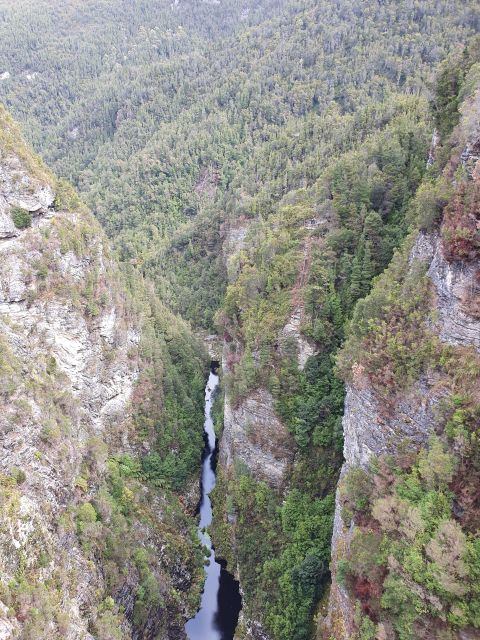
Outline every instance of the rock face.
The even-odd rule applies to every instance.
[[[433,381],[421,380],[412,392],[404,397],[395,408],[395,413],[389,416],[384,409],[384,403],[370,387],[356,388],[351,385],[347,387],[343,424],[345,441],[344,450],[345,465],[350,466],[366,466],[372,455],[383,455],[395,452],[400,441],[414,445],[421,445],[430,434],[434,421],[434,410],[439,398],[438,392],[434,390]]]
[[[124,532],[123,541],[134,539],[139,548],[155,549],[156,563],[148,574],[160,590],[158,603],[148,604],[146,622],[139,623],[137,602],[140,580],[145,579],[146,563],[140,568],[131,560],[135,548],[125,558],[122,573],[112,586],[104,560],[91,550],[112,518],[113,502],[104,489],[109,467],[108,456],[135,452],[139,445],[132,431],[132,403],[141,365],[139,346],[143,321],[132,316],[117,268],[111,259],[103,233],[87,211],[56,206],[53,178],[29,153],[20,140],[16,140],[9,120],[4,124],[10,144],[0,149],[0,632],[0,640],[57,638],[62,640],[185,638],[182,620],[187,605],[184,601],[172,608],[169,599],[171,590],[188,591],[192,580],[191,570],[168,539],[164,516],[170,507],[165,498],[139,484],[140,497],[127,492],[122,498],[142,506],[142,518],[131,512],[135,533]],[[25,229],[16,227],[11,216],[13,206],[31,214]],[[102,514],[102,524],[96,520],[91,501]],[[176,538],[181,546],[184,532],[177,528]],[[79,535],[88,531],[88,543]],[[123,608],[123,614],[109,595]]]
[[[244,467],[256,479],[264,482],[279,491],[283,490],[294,455],[292,437],[275,413],[275,402],[271,392],[264,388],[258,388],[250,392],[237,403],[232,402],[227,389],[225,393],[223,430],[219,450],[219,460],[224,477],[232,477],[239,468]],[[224,227],[223,252],[229,280],[234,281],[238,276],[241,268],[243,251],[247,245],[250,223],[245,220],[239,220],[236,225]],[[270,640],[260,621],[249,616],[246,594],[242,591],[243,605],[235,638],[254,640]],[[222,366],[223,373],[228,375],[239,360],[243,352],[242,343],[228,335],[223,345]],[[294,340],[300,336],[299,327],[300,315],[279,337],[279,343]],[[235,574],[242,587],[242,567],[237,563]],[[237,545],[233,538],[230,543],[233,550]],[[256,351],[253,356],[255,362],[259,361]]]
[[[480,350],[480,318],[475,306],[480,294],[480,283],[478,275],[478,268],[476,264],[457,261],[449,263],[444,257],[439,235],[435,233],[419,233],[411,253],[411,261],[420,260],[428,264],[428,275],[434,287],[436,295],[436,307],[437,317],[435,325],[435,330],[443,341],[449,344],[459,346],[473,346]]]
[[[280,348],[288,341],[293,341],[297,351],[298,367],[303,370],[309,357],[313,356],[316,352],[314,345],[302,335],[300,329],[303,309],[301,307],[297,307],[293,312],[288,322],[283,329],[279,337]]]
[[[224,411],[224,427],[220,449],[220,462],[226,473],[237,464],[244,465],[254,477],[280,489],[284,483],[286,471],[293,458],[293,449],[290,435],[274,412],[274,400],[270,392],[264,388],[259,388],[251,392],[235,406],[226,392]],[[233,280],[238,274],[238,266],[241,253],[244,248],[249,228],[247,222],[241,222],[224,230],[225,234],[223,248],[229,279]],[[234,341],[224,343],[222,366],[224,373],[229,373],[233,363],[237,362],[242,352],[242,345]],[[284,337],[296,338],[292,334]]]
[[[94,433],[103,433],[109,428],[128,418],[127,409],[139,368],[129,359],[129,351],[139,343],[140,327],[126,326],[117,298],[106,288],[113,273],[113,267],[107,260],[103,237],[85,214],[51,210],[55,195],[51,186],[29,176],[18,156],[7,156],[0,169],[0,202],[18,206],[35,214],[32,229],[14,231],[14,237],[0,240],[0,319],[6,347],[23,366],[41,369],[41,361],[48,358],[61,380],[62,389],[68,393],[75,408],[74,430],[71,434],[72,451]],[[4,425],[2,443],[8,453],[0,462],[1,468],[5,471],[13,465],[22,468],[29,466],[47,493],[52,489],[51,501],[56,501],[54,476],[48,465],[36,458],[34,444],[41,437],[42,409],[36,401],[27,430],[6,429],[5,425],[12,419],[16,407],[11,397],[0,419]],[[93,313],[74,300],[67,288],[79,293],[94,273],[100,286],[105,286],[103,308]],[[88,248],[81,251],[62,246],[58,236],[67,229],[73,237],[86,223],[92,225]],[[114,352],[106,359],[107,350]]]
[[[430,264],[428,274],[435,287],[437,295],[438,325],[440,338],[451,345],[473,346],[480,351],[480,317],[471,315],[469,308],[473,301],[478,300],[480,295],[480,282],[478,276],[478,269],[476,265],[457,262],[452,264],[446,261],[442,253],[439,238],[434,241],[433,259]]]
[[[18,207],[36,216],[45,215],[53,204],[54,194],[52,187],[44,182],[36,176],[25,170],[19,157],[11,154],[3,156],[0,170],[0,239],[13,237],[19,234],[10,215],[13,207]]]
[[[341,474],[341,478],[353,467],[366,467],[372,455],[393,454],[398,450],[399,444],[409,447],[415,447],[427,441],[434,427],[434,409],[439,399],[439,392],[436,388],[433,380],[421,380],[410,393],[404,396],[392,414],[385,411],[385,402],[363,381],[360,371],[358,386],[348,385],[347,390],[343,422],[344,438],[344,455],[345,461]],[[332,538],[332,556],[331,561],[332,581],[327,620],[320,625],[324,630],[321,637],[328,638],[333,637],[337,640],[346,640],[354,637],[354,604],[346,590],[336,579],[338,562],[345,556],[353,534],[353,525],[346,528],[341,518],[342,504],[340,495],[337,491],[333,533]]]
[[[236,463],[244,464],[254,477],[281,488],[288,465],[292,459],[292,449],[289,435],[284,426],[276,416],[273,409],[274,399],[266,389],[257,389],[241,402],[238,407],[233,407],[228,397],[225,402],[224,419],[224,434],[222,440],[220,452],[220,462],[226,470]]]
[[[106,261],[102,235],[94,226],[87,251],[77,251],[61,245],[60,236],[67,242],[86,224],[93,224],[86,214],[52,210],[55,193],[51,185],[32,173],[20,156],[12,152],[2,155],[0,170],[0,328],[3,389],[1,394],[0,439],[1,450],[0,465],[4,487],[13,471],[23,482],[11,491],[19,498],[12,515],[2,509],[1,561],[0,570],[2,581],[14,580],[18,572],[18,556],[22,555],[27,566],[34,566],[40,553],[54,557],[41,571],[46,581],[58,565],[77,575],[76,583],[64,583],[64,611],[69,620],[65,638],[87,638],[88,622],[81,613],[96,601],[95,591],[102,583],[101,573],[90,567],[73,534],[57,531],[55,523],[65,509],[74,502],[82,463],[92,437],[111,435],[127,420],[129,403],[139,368],[129,360],[129,351],[139,343],[139,327],[127,327],[114,295],[106,294],[103,308],[92,317],[70,292],[81,292],[92,273],[107,286],[113,266]],[[22,629],[21,619],[13,617],[1,607],[0,628],[4,639],[17,637]],[[13,206],[32,213],[32,227],[24,230],[16,228],[10,215]]]
[[[228,225],[223,230],[224,237],[223,240],[223,252],[229,280],[231,280],[238,275],[239,269],[239,254],[241,250],[245,248],[247,235],[249,230],[249,222],[240,220],[234,225]]]

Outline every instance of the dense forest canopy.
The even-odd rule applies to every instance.
[[[355,7],[349,2],[272,2],[172,3],[144,0],[137,2],[43,2],[41,13],[36,2],[3,3],[0,16],[0,73],[10,75],[0,82],[0,98],[24,124],[28,137],[59,174],[73,181],[113,238],[123,261],[133,261],[156,279],[159,292],[196,324],[212,326],[212,308],[219,305],[221,295],[209,300],[193,282],[214,280],[221,290],[222,266],[215,261],[218,233],[210,223],[207,244],[192,239],[192,226],[226,214],[264,215],[287,191],[313,183],[331,156],[352,145],[364,122],[354,119],[360,106],[368,117],[396,94],[425,95],[435,66],[451,48],[474,32],[478,25],[476,2],[363,2]]]

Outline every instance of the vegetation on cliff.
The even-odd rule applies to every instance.
[[[0,155],[2,222],[10,215],[15,223],[14,234],[0,240],[0,394],[2,443],[3,447],[0,481],[0,591],[2,630],[18,639],[71,638],[91,631],[100,640],[120,640],[150,628],[164,637],[183,627],[185,617],[194,612],[202,582],[202,557],[192,520],[178,496],[198,474],[206,355],[186,324],[169,312],[137,273],[126,280],[111,257],[104,233],[70,186],[54,177],[24,143],[11,117],[0,109]],[[20,224],[19,211],[28,216],[29,224]]]
[[[43,1],[40,21],[38,4],[23,0],[0,5],[0,58],[10,76],[0,83],[0,97],[23,123],[30,140],[59,174],[73,181],[114,242],[122,262],[133,262],[153,279],[162,298],[195,324],[212,328],[213,311],[220,305],[225,276],[220,254],[220,222],[228,215],[267,216],[287,192],[314,183],[333,156],[350,148],[389,115],[387,105],[394,109],[397,94],[420,96],[433,68],[455,43],[467,38],[476,28],[478,20],[475,1],[446,3],[421,1],[411,4],[365,2],[355,8],[347,1],[325,3],[288,1],[203,3],[113,2],[106,11],[94,3]]]
[[[350,381],[367,380],[384,404],[387,415],[394,415],[400,396],[411,392],[421,379],[428,379],[437,389],[435,424],[429,442],[420,448],[408,442],[398,443],[396,455],[374,457],[368,469],[351,468],[339,487],[346,526],[354,519],[355,529],[346,558],[340,559],[336,574],[357,604],[358,638],[397,637],[401,640],[440,637],[456,638],[461,628],[475,635],[480,627],[480,593],[478,587],[480,556],[478,486],[479,461],[478,450],[480,359],[477,346],[464,346],[453,336],[440,337],[433,285],[421,262],[412,257],[412,246],[419,232],[439,238],[443,255],[456,272],[472,266],[473,279],[461,302],[462,313],[474,323],[478,318],[478,267],[479,253],[478,159],[475,149],[478,144],[477,104],[480,87],[478,41],[467,51],[448,60],[439,74],[436,118],[444,136],[435,161],[412,204],[412,234],[387,270],[377,279],[370,295],[357,304],[346,343],[339,357],[340,368]]]

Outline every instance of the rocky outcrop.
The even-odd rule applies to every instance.
[[[372,455],[395,454],[400,445],[410,448],[417,448],[427,440],[432,432],[435,421],[434,411],[442,393],[433,379],[423,379],[397,402],[394,410],[370,387],[359,366],[355,372],[355,384],[347,386],[343,423],[344,437],[344,454],[345,462],[342,469],[341,477],[352,467],[366,467]],[[336,575],[338,563],[345,556],[350,543],[354,526],[346,527],[341,518],[342,498],[337,490],[333,535],[332,533],[332,558],[331,562],[332,578],[328,617],[322,628],[326,629],[324,638],[331,634],[339,640],[352,638],[354,629],[354,605],[345,588],[338,581]]]
[[[423,379],[397,402],[394,412],[383,399],[368,385],[360,370],[355,374],[356,384],[347,386],[343,423],[344,437],[344,455],[345,461],[341,474],[341,478],[353,467],[366,467],[372,455],[393,454],[397,452],[400,445],[408,448],[417,448],[427,441],[434,428],[435,420],[434,410],[442,394],[433,379]],[[342,505],[341,491],[337,490],[332,545],[331,569],[332,573],[332,581],[327,619],[320,624],[320,637],[327,638],[333,637],[337,640],[347,640],[354,637],[354,603],[343,585],[338,582],[337,575],[338,562],[345,557],[353,534],[353,524],[347,528],[341,519]]]
[[[287,323],[280,333],[279,340],[280,348],[284,351],[287,347],[288,342],[292,342],[297,354],[298,366],[300,370],[303,370],[309,357],[313,356],[316,352],[315,346],[301,333],[301,325],[303,312],[303,308],[299,306],[295,308]]]
[[[52,187],[42,179],[44,177],[40,172],[40,177],[25,168],[20,158],[14,154],[4,154],[0,168],[0,240],[15,237],[19,233],[10,215],[13,207],[17,207],[30,213],[35,217],[46,214],[54,202],[54,193]]]
[[[393,413],[387,407],[384,399],[380,398],[370,386],[359,387],[347,386],[343,423],[345,443],[344,448],[345,465],[366,467],[372,455],[386,455],[396,451],[400,442],[414,446],[421,445],[428,437],[434,425],[434,410],[439,400],[440,394],[433,381],[425,379],[419,381],[415,388],[401,398],[396,405]]]
[[[291,436],[275,412],[275,401],[271,393],[264,387],[249,391],[246,396],[234,403],[227,388],[225,393],[223,430],[219,450],[219,462],[225,478],[232,479],[239,470],[247,470],[255,479],[266,483],[280,492],[284,489],[295,451]],[[234,224],[226,225],[223,231],[223,252],[229,281],[233,282],[239,275],[244,257],[243,251],[247,245],[250,221],[241,219]],[[269,636],[259,620],[254,619],[248,605],[247,595],[242,591],[243,606],[240,616],[235,637],[244,640],[269,640]],[[240,360],[243,352],[241,341],[227,334],[223,344],[222,367],[223,373],[228,375]],[[291,326],[287,325],[279,337],[279,346],[300,338],[300,316],[292,318]],[[242,588],[242,568],[237,560],[236,575]],[[230,542],[232,550],[236,549],[234,526],[231,531],[232,538]],[[256,351],[252,354],[254,362],[258,364],[259,355]]]
[[[229,281],[233,281],[238,274],[240,268],[239,261],[239,254],[246,245],[246,240],[250,225],[249,220],[239,220],[234,224],[227,224],[223,229],[223,253]]]
[[[435,377],[424,377],[418,380],[410,390],[397,399],[394,407],[375,392],[364,375],[360,364],[353,367],[354,383],[347,387],[343,424],[345,461],[342,471],[342,476],[352,467],[366,467],[372,455],[396,454],[401,446],[417,448],[428,440],[435,427],[435,410],[446,391]],[[443,257],[440,240],[437,234],[419,233],[411,251],[409,261],[411,269],[420,262],[428,266],[428,273],[435,292],[435,310],[432,328],[444,342],[454,345],[473,346],[478,349],[480,336],[480,323],[464,311],[465,292],[471,285],[473,269],[464,264],[450,264]],[[345,556],[352,536],[353,525],[347,529],[341,519],[342,502],[340,494],[337,490],[334,531],[332,538],[332,583],[327,620],[320,625],[324,631],[322,637],[328,638],[329,633],[339,640],[352,638],[354,626],[354,604],[343,586],[338,583],[336,576],[338,561]]]
[[[237,407],[233,407],[228,396],[225,401],[224,418],[224,429],[220,451],[220,462],[225,470],[231,469],[235,463],[243,464],[255,478],[263,480],[272,485],[281,488],[284,481],[287,468],[292,459],[293,449],[291,445],[291,437],[284,426],[275,414],[274,409],[274,399],[266,389],[257,389],[240,402]]]
[[[3,497],[18,500],[11,511],[2,509],[2,522],[0,575],[5,584],[17,578],[19,557],[27,568],[36,566],[40,556],[50,558],[40,571],[44,581],[60,570],[77,575],[75,581],[64,579],[62,613],[68,621],[64,637],[68,639],[88,637],[88,621],[82,613],[97,601],[96,590],[102,588],[103,580],[99,567],[92,567],[80,548],[75,534],[57,528],[58,517],[75,502],[82,465],[93,437],[111,438],[127,420],[130,397],[138,374],[138,365],[131,361],[129,353],[139,342],[139,327],[126,326],[123,311],[112,290],[104,296],[102,309],[90,315],[76,297],[94,273],[98,284],[110,282],[113,266],[106,261],[102,235],[87,214],[52,209],[55,194],[51,184],[31,173],[27,162],[13,152],[3,153],[0,170],[0,202],[2,221],[0,248],[0,330],[2,359],[2,382],[0,426],[0,472],[3,479]],[[93,224],[88,250],[79,252],[62,245],[67,230],[71,240],[84,224]],[[2,607],[0,627],[4,639],[17,637],[22,628],[22,616],[14,617]],[[16,228],[10,215],[13,206],[32,214],[31,229]],[[18,478],[8,494],[5,489],[12,476]],[[52,620],[52,635],[56,631]]]
[[[224,426],[220,449],[220,463],[227,472],[237,464],[243,465],[257,478],[264,481],[280,489],[285,478],[285,473],[292,458],[291,438],[284,426],[275,414],[273,397],[267,389],[261,388],[251,392],[236,405],[231,400],[227,391],[225,395],[224,418]],[[223,248],[229,279],[234,280],[238,274],[239,262],[242,249],[244,248],[249,226],[247,221],[241,221],[235,225],[230,225],[224,229],[224,241]],[[224,373],[230,372],[233,364],[238,361],[243,347],[234,341],[229,343],[225,342],[223,351],[222,366]]]
[[[480,351],[480,317],[472,315],[470,307],[480,298],[480,279],[477,265],[460,262],[448,263],[442,253],[440,241],[437,239],[434,243],[433,259],[430,264],[428,274],[435,288],[437,296],[436,306],[438,313],[438,330],[440,338],[448,344],[466,346],[473,346]]]
[[[480,350],[480,319],[473,308],[480,295],[480,284],[478,266],[474,263],[469,263],[458,261],[451,262],[447,261],[443,253],[441,239],[437,233],[419,233],[411,252],[410,261],[420,260],[428,265],[428,275],[434,287],[436,316],[435,321],[435,330],[443,341],[449,344],[459,346],[473,346]]]

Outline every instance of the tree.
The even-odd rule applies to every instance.
[[[419,456],[418,466],[420,475],[425,483],[428,489],[441,491],[446,490],[448,485],[452,480],[455,467],[455,460],[452,455],[446,452],[442,443],[438,437],[433,436],[430,441],[428,450],[423,449]]]

